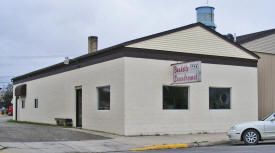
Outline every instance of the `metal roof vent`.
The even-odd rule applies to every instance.
[[[216,8],[209,6],[202,6],[197,8],[196,7],[197,15],[197,22],[199,22],[213,29],[214,31],[216,28],[216,26],[214,22],[214,9]]]
[[[64,64],[67,65],[71,62],[70,61],[69,57],[65,57]]]

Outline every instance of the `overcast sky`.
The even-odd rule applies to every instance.
[[[88,36],[95,35],[99,37],[99,49],[103,48],[136,38],[190,24],[196,22],[196,15],[195,8],[199,6],[206,5],[206,0],[42,0],[0,0],[0,86],[9,81],[11,77],[21,75],[62,61],[66,55],[71,58],[82,55],[87,53],[87,42]],[[274,8],[275,4],[275,0],[209,0],[209,5],[215,7],[215,22],[217,26],[217,31],[223,34],[232,33],[239,35],[275,28],[275,12]]]

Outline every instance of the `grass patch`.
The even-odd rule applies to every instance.
[[[75,128],[77,127],[71,126],[61,126],[59,127],[68,128]],[[56,126],[58,126],[57,124]]]
[[[54,124],[40,123],[36,122],[22,121],[10,120],[6,121],[10,123],[14,123],[27,124],[37,125],[50,126],[58,126]]]
[[[37,122],[23,121],[9,120],[6,122],[12,123],[27,124],[35,125],[50,126],[59,126],[55,124],[41,123]],[[71,126],[61,126],[59,127],[68,128],[74,128]]]
[[[9,147],[3,146],[0,145],[0,150],[3,150],[8,148]]]

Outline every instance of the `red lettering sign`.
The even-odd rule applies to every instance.
[[[201,81],[201,63],[199,60],[198,62],[194,62],[179,64],[173,66],[173,83],[185,83],[196,82]]]

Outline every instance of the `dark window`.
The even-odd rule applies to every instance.
[[[38,108],[38,99],[35,99],[34,103],[34,107],[37,108]]]
[[[230,91],[232,89],[228,88],[209,88],[209,108],[212,109],[230,109],[231,98]]]
[[[188,109],[188,87],[183,87],[167,86],[163,86],[163,109]]]
[[[106,86],[108,87],[99,87],[97,88],[98,92],[98,110],[110,110],[110,86]]]
[[[22,108],[25,108],[25,102],[26,101],[22,100]]]

